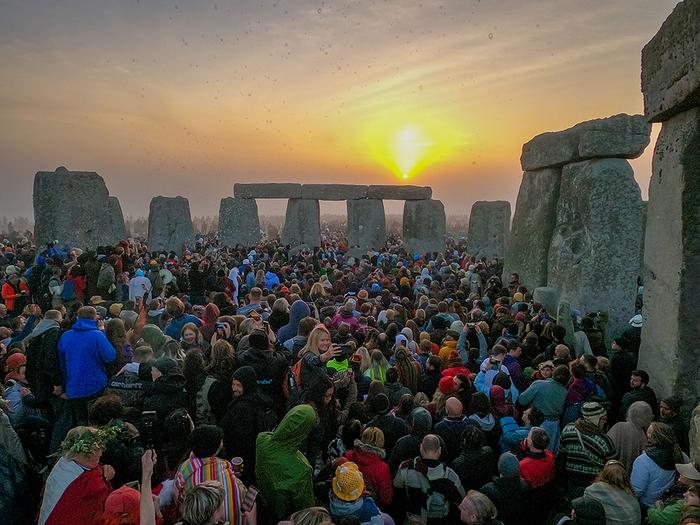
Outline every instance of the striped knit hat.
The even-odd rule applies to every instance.
[[[606,414],[604,409],[599,403],[595,402],[587,402],[583,404],[582,410],[582,414],[583,418],[591,422],[597,426],[599,423],[601,418]]]

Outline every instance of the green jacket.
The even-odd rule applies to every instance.
[[[649,525],[677,525],[680,521],[683,508],[683,500],[678,500],[660,509],[651,507],[649,508],[647,517]]]
[[[274,432],[263,432],[258,435],[256,442],[256,475],[261,494],[274,522],[288,518],[291,513],[315,505],[312,477],[312,467],[304,455],[298,449],[316,425],[316,413],[310,405],[298,405],[288,412]]]

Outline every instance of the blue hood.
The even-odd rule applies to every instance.
[[[289,322],[278,330],[277,338],[278,340],[278,344],[282,344],[287,340],[292,338],[297,335],[299,323],[304,318],[310,315],[310,309],[307,303],[302,300],[296,300],[292,305],[290,309],[290,314]]]
[[[78,319],[74,324],[72,328],[74,330],[79,331],[98,330],[97,321],[90,319]]]

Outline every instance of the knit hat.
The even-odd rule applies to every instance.
[[[408,419],[411,424],[414,431],[428,433],[432,428],[432,417],[429,411],[422,407],[417,407],[411,412]]]
[[[346,462],[339,466],[336,470],[335,476],[332,482],[332,488],[334,495],[341,500],[350,502],[355,501],[362,496],[365,486],[363,477],[356,464],[352,462]]]
[[[240,382],[243,386],[243,390],[244,394],[252,394],[256,392],[257,384],[257,378],[256,373],[254,368],[250,366],[242,366],[235,371],[232,378]]]
[[[161,357],[153,363],[152,367],[158,369],[164,377],[175,374],[180,374],[180,369],[178,363],[174,359],[166,357]]]
[[[95,306],[95,310],[98,317],[104,318],[107,316],[108,312],[107,308],[103,306]]]
[[[410,283],[409,279],[406,277],[402,277],[400,280],[400,285],[403,286],[408,286]]]
[[[17,352],[10,355],[7,359],[5,363],[6,370],[9,372],[17,371],[21,366],[26,365],[27,360],[25,354]]]
[[[442,394],[447,395],[451,394],[457,391],[456,385],[454,381],[454,377],[450,376],[446,376],[441,378],[439,382],[439,389]]]
[[[582,417],[598,426],[601,418],[606,414],[604,409],[599,403],[595,402],[585,402],[582,407]]]
[[[361,439],[362,443],[379,448],[384,448],[385,441],[384,434],[382,430],[376,427],[368,427],[362,432]]]
[[[140,495],[139,491],[125,485],[110,494],[107,498],[104,505],[104,510],[107,515],[114,515],[119,517],[123,517],[134,513],[138,516],[139,509]]]
[[[460,336],[460,334],[455,330],[449,329],[446,331],[446,335],[450,337],[454,340],[458,340]]]
[[[371,400],[370,405],[373,411],[378,414],[383,415],[388,413],[391,408],[389,399],[387,395],[383,393],[380,393]]]
[[[516,292],[513,296],[513,300],[517,302],[521,302],[524,301],[524,294],[520,292]]]
[[[450,324],[450,330],[453,330],[459,333],[461,333],[464,329],[464,323],[461,321],[455,321]]]
[[[500,457],[498,461],[498,470],[500,475],[507,478],[514,477],[518,476],[520,471],[519,462],[517,458],[513,453],[509,452],[504,452]]]
[[[135,276],[137,277],[141,277],[145,276],[145,272],[140,268],[135,271]]]

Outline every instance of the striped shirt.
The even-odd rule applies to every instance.
[[[178,507],[182,501],[185,491],[206,481],[215,480],[222,483],[225,495],[225,503],[224,507],[227,521],[232,525],[242,525],[243,521],[241,503],[244,497],[244,488],[241,482],[236,477],[230,462],[216,457],[200,458],[192,456],[179,466],[176,478],[176,485],[178,496]]]
[[[566,425],[561,434],[560,449],[566,456],[566,470],[571,474],[587,477],[595,477],[601,471],[607,460],[614,458],[616,454],[615,446],[607,435],[601,431],[595,433],[577,429],[576,422]]]

